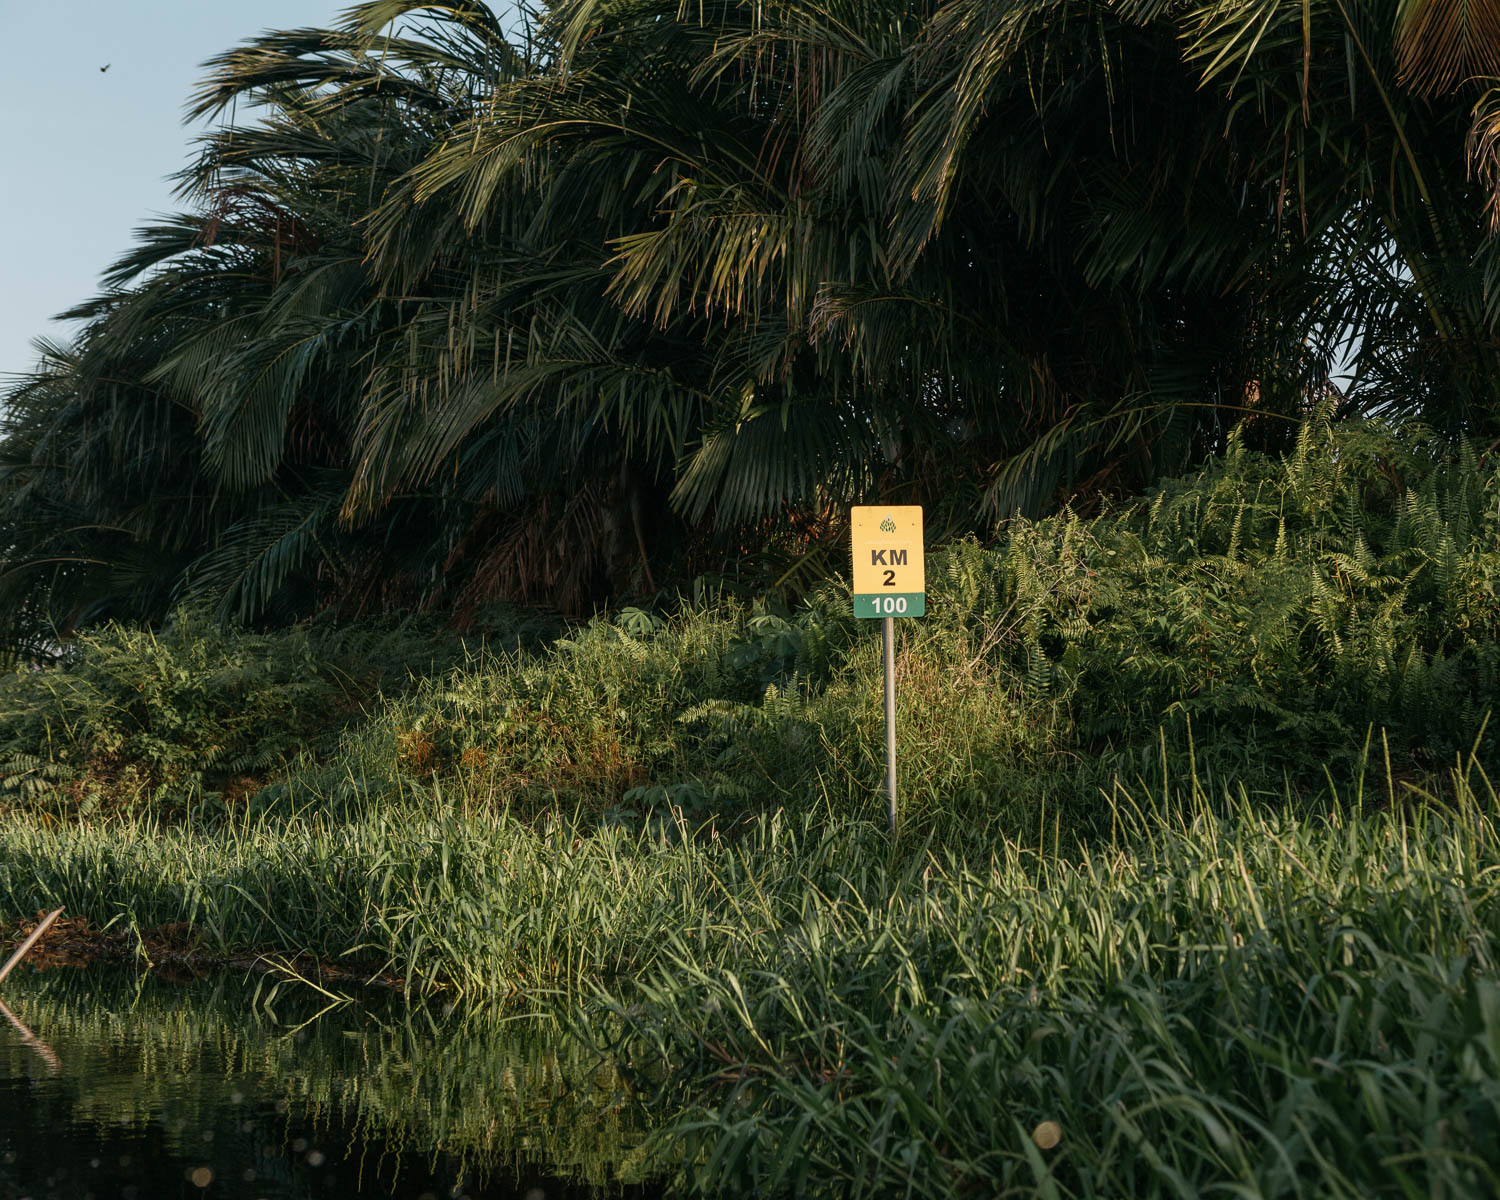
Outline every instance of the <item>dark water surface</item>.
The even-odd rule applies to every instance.
[[[97,967],[13,973],[0,996],[11,1016],[0,1010],[0,1197],[11,1200],[154,1200],[159,1197],[223,1200],[383,1197],[553,1200],[656,1196],[640,1150],[647,1123],[613,1066],[548,1023],[448,1018],[379,1001],[333,1007],[307,988],[274,988],[234,973],[186,983]]]

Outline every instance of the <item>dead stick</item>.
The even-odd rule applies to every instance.
[[[61,907],[46,916],[37,927],[24,941],[0,970],[0,982],[2,982],[12,970],[24,957],[64,911]]]

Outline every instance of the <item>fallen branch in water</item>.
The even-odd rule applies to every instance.
[[[336,984],[405,992],[408,980],[383,969],[372,960],[354,966],[301,954],[251,949],[227,953],[204,948],[199,932],[188,922],[171,922],[152,927],[127,929],[119,924],[101,930],[80,916],[59,918],[46,941],[32,953],[31,960],[37,969],[84,968],[95,962],[106,961],[139,967],[143,964],[158,975],[180,983],[218,969],[241,970],[307,984],[318,992]],[[414,989],[425,990],[421,982],[413,981]],[[427,984],[441,986],[438,979]],[[8,931],[0,924],[0,935]]]
[[[12,970],[25,956],[64,911],[63,907],[59,907],[44,918],[37,927],[22,943],[0,970],[0,983],[4,980]]]

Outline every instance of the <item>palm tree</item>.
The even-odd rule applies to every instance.
[[[195,211],[149,231],[109,277],[78,349],[57,354],[12,397],[0,498],[15,630],[111,611],[150,617],[185,596],[251,620],[425,605],[464,615],[495,595],[579,610],[603,596],[654,590],[724,559],[833,563],[843,504],[894,495],[928,504],[937,531],[986,530],[1015,513],[1140,487],[1221,448],[1232,426],[1275,449],[1309,408],[1410,413],[1455,433],[1496,433],[1494,204],[1500,100],[1457,76],[1487,62],[1486,40],[1436,37],[1448,10],[1323,0],[1293,6],[1084,0],[830,0],[768,7],[721,0],[687,10],[655,0],[574,0],[513,31],[486,4],[379,0],[356,7],[337,28],[268,34],[214,60],[194,111],[254,113],[208,138],[182,186]],[[181,468],[175,492],[124,461],[140,436]],[[69,462],[104,464],[75,480]]]

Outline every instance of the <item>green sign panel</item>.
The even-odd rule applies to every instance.
[[[859,594],[854,595],[854,616],[860,618],[895,617],[919,617],[925,615],[925,592],[907,593]]]

